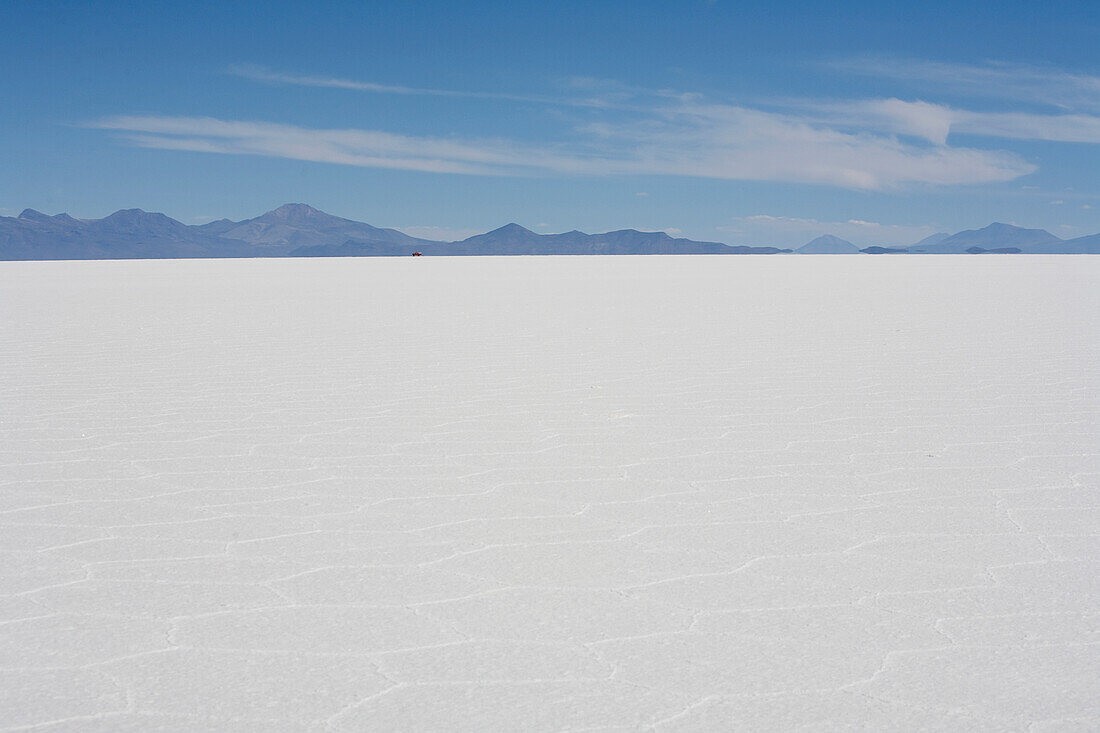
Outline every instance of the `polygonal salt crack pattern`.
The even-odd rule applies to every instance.
[[[1010,730],[1094,730],[1100,726],[1100,262],[1093,257],[770,258],[693,256],[1,263],[0,283],[0,731],[419,731]]]

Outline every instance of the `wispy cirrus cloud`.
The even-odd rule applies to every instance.
[[[469,175],[514,176],[609,176],[654,175],[828,185],[860,190],[889,190],[915,185],[947,186],[1000,183],[1033,173],[1038,167],[1016,153],[963,143],[958,136],[980,136],[994,139],[1100,143],[1100,116],[1086,108],[1097,101],[1100,78],[1053,69],[1004,64],[971,65],[891,59],[865,59],[832,63],[833,69],[951,89],[978,87],[988,96],[1007,95],[1060,103],[1062,112],[978,111],[923,99],[773,100],[753,106],[713,101],[698,93],[632,87],[608,80],[580,78],[562,80],[555,95],[522,95],[404,86],[336,77],[279,72],[253,65],[232,66],[228,73],[260,83],[336,89],[373,94],[408,95],[542,104],[560,108],[548,113],[535,140],[518,128],[512,137],[482,138],[452,134],[444,116],[436,122],[443,132],[435,136],[374,129],[307,127],[270,121],[151,115],[120,115],[92,121],[87,126],[113,131],[134,146],[229,155],[255,155],[343,165]]]
[[[1023,113],[1001,113],[959,111],[954,112],[951,128],[953,132],[1014,139],[1096,144],[1100,143],[1100,116],[1082,114],[1042,115]]]
[[[369,93],[512,101],[570,107],[590,107],[618,113],[617,121],[581,125],[568,145],[535,145],[504,141],[460,141],[461,155],[418,155],[411,159],[392,154],[391,149],[439,150],[440,141],[374,131],[313,131],[314,146],[301,140],[278,142],[271,137],[233,146],[239,153],[276,154],[279,149],[301,158],[313,146],[321,161],[458,173],[493,174],[573,173],[590,175],[635,173],[815,183],[865,189],[884,189],[912,183],[944,185],[1006,181],[1032,171],[1035,167],[1009,153],[947,146],[951,132],[1007,138],[1093,142],[1099,121],[1086,115],[1041,115],[977,113],[928,102],[893,98],[823,103],[799,99],[770,112],[741,105],[709,103],[699,94],[632,87],[606,79],[575,78],[562,81],[560,95],[518,95],[393,85],[336,77],[277,72],[257,65],[236,65],[228,73],[263,83],[339,89]],[[884,60],[860,72],[958,79],[977,75],[976,67],[961,68]],[[135,144],[228,153],[226,141],[190,138],[168,140],[134,135]],[[921,138],[940,148],[931,150],[899,140],[897,136]],[[283,129],[287,137],[302,138],[308,131]],[[981,68],[985,75],[1006,73],[1003,67]]]
[[[1047,114],[1024,112],[992,112],[965,110],[919,100],[913,101],[890,98],[834,102],[796,101],[788,102],[791,108],[800,109],[821,124],[918,137],[938,145],[946,145],[950,134],[976,135],[995,138],[1093,144],[1100,143],[1100,116],[1080,113],[1070,114]]]
[[[92,122],[90,127],[127,133],[126,140],[140,147],[240,155],[255,155],[365,167],[378,167],[442,173],[501,175],[520,167],[550,167],[560,161],[535,150],[528,150],[505,141],[477,140],[466,141],[395,134],[376,130],[308,128],[276,123],[228,120],[205,117],[115,116]]]
[[[121,133],[127,141],[140,147],[240,155],[258,155],[347,165],[475,175],[658,175],[821,184],[868,190],[887,189],[910,184],[952,185],[1008,181],[1033,171],[1036,167],[1012,153],[959,147],[917,145],[868,131],[844,131],[793,116],[729,105],[706,104],[693,97],[685,97],[622,120],[578,125],[564,131],[559,142],[414,136],[377,130],[312,128],[258,121],[226,120],[205,117],[115,116],[94,121],[88,126]]]
[[[480,97],[484,95],[396,85],[391,85],[332,77],[276,72],[262,66],[251,64],[238,64],[228,67],[227,73],[255,81],[277,84],[311,87],[343,89],[368,92],[407,95],[462,96]]]
[[[703,177],[827,184],[857,189],[887,189],[914,183],[950,185],[1010,180],[1033,171],[1035,167],[1012,153],[956,147],[914,145],[891,135],[880,135],[868,130],[843,130],[795,115],[775,113],[734,105],[712,104],[690,98],[641,120],[626,123],[595,125],[584,128],[610,145],[625,148],[643,171]]]
[[[789,116],[806,122],[866,131],[915,136],[943,146],[950,133],[1014,139],[1082,143],[1100,143],[1100,116],[1081,111],[1069,113],[985,112],[961,109],[917,99],[882,98],[823,103],[815,100],[792,100],[778,106],[816,113],[809,116]],[[1100,77],[1052,68],[993,62],[982,65],[867,57],[829,63],[832,68],[855,74],[913,82],[936,89],[944,88],[980,96],[1045,103],[1067,110],[1094,110],[1100,113]],[[625,85],[612,80],[575,77],[562,81],[559,95],[524,95],[391,85],[345,78],[277,72],[258,65],[242,64],[228,67],[231,74],[259,82],[375,93],[521,102],[552,106],[596,108],[643,114],[671,110],[703,100],[701,95],[660,89],[647,89]],[[745,108],[728,105],[729,110]]]
[[[864,56],[829,62],[825,66],[848,74],[906,82],[928,89],[964,94],[970,97],[1037,103],[1069,110],[1085,110],[1100,112],[1100,76],[1047,66],[991,61],[979,64],[955,63],[891,57]]]
[[[254,81],[273,84],[318,88],[339,89],[369,93],[479,100],[492,100],[529,103],[554,106],[606,108],[622,102],[637,91],[629,91],[617,86],[613,89],[599,80],[580,78],[567,80],[565,88],[568,93],[560,95],[514,94],[494,92],[469,91],[385,84],[345,78],[281,72],[250,64],[237,64],[227,68],[229,74]]]

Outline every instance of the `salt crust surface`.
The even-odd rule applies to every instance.
[[[710,257],[697,256],[2,263],[0,284],[0,731],[658,730],[1095,730],[1100,727],[1100,257]]]

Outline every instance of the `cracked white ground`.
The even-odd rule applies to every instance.
[[[1100,257],[556,257],[11,263],[0,264],[0,731],[429,731],[917,729],[1062,731],[1100,728],[1100,509]]]

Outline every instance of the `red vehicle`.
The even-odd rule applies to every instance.
[[[412,253],[412,256],[422,256],[422,253],[418,251]]]

